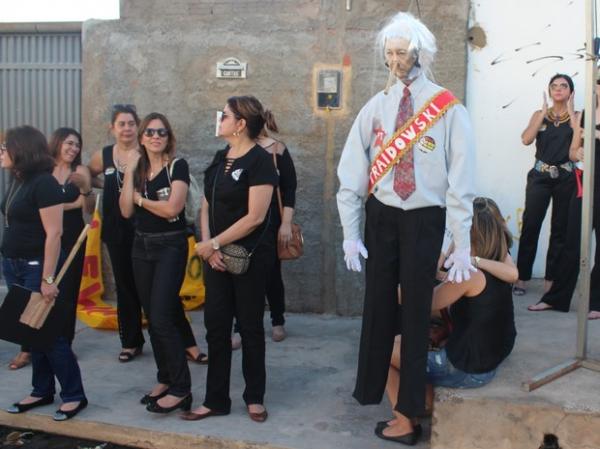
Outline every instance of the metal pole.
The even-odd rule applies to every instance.
[[[597,74],[595,48],[595,0],[587,0],[585,5],[586,9],[586,52],[588,56],[586,59],[585,96],[584,151],[584,170],[582,210],[581,247],[579,293],[577,343],[576,358],[585,359],[587,355],[587,315],[589,311],[591,265],[590,261],[591,249],[591,241],[594,193],[595,125],[596,95],[595,89]]]

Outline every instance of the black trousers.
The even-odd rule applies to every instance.
[[[520,280],[527,281],[531,279],[532,269],[536,254],[540,230],[551,199],[552,201],[551,232],[548,251],[546,258],[546,266],[545,279],[554,280],[557,275],[557,265],[560,254],[565,243],[570,199],[575,189],[575,179],[573,173],[560,169],[558,178],[552,179],[548,173],[542,173],[532,168],[528,173],[526,190],[525,205],[518,255],[517,265]]]
[[[266,296],[269,307],[272,326],[285,325],[285,320],[284,314],[285,312],[285,289],[282,277],[281,266],[281,260],[276,256],[272,268],[267,276],[266,292]],[[240,328],[236,319],[233,332],[238,333]]]
[[[554,310],[568,312],[577,281],[580,270],[580,252],[582,199],[573,195],[569,209],[569,217],[566,242],[558,263],[557,276],[550,290],[542,297],[540,301],[551,305]],[[600,311],[600,207],[595,207],[593,213],[593,228],[597,244],[594,259],[594,265],[591,273],[590,296],[590,310]],[[595,199],[600,200],[600,189],[595,195]]]
[[[267,277],[266,296],[270,311],[270,315],[272,326],[285,325],[285,320],[284,316],[285,310],[285,291],[281,269],[281,262],[277,256],[271,269]]]
[[[133,271],[132,260],[131,256],[133,243],[133,234],[126,236],[121,243],[106,243],[113,270],[116,288],[117,298],[117,314],[121,344],[122,348],[132,348],[141,347],[144,343],[144,338],[142,332],[142,317],[141,302],[136,287]]]
[[[246,387],[242,396],[246,404],[263,404],[266,381],[264,328],[263,324],[266,277],[276,258],[275,250],[272,246],[260,245],[253,254],[249,268],[245,274],[237,275],[213,270],[209,264],[204,264],[206,295],[204,318],[207,332],[206,337],[208,346],[209,358],[204,405],[213,410],[228,412],[231,406],[230,393],[231,358],[232,353],[231,342],[231,332],[234,315],[236,317],[242,339],[242,369]]]
[[[402,336],[401,350],[400,387],[396,410],[410,418],[420,415],[424,412],[428,339],[429,325],[436,264],[440,254],[445,224],[445,210],[437,206],[406,211],[383,204],[371,195],[366,204],[365,243],[370,255],[366,262],[366,288],[356,385],[353,395],[361,404],[375,404],[380,402],[385,388],[394,338],[400,328]],[[401,289],[402,305],[398,304],[398,283]]]
[[[132,256],[136,286],[142,300],[144,310],[149,322],[149,334],[158,371],[157,382],[169,385],[169,393],[181,397],[188,395],[192,386],[185,353],[186,344],[182,329],[187,324],[179,293],[185,274],[188,250],[187,240],[184,231],[177,234],[169,233],[137,234],[134,241]]]

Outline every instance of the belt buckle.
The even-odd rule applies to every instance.
[[[559,177],[559,171],[558,167],[552,165],[548,167],[548,171],[550,175],[550,178],[555,179]]]

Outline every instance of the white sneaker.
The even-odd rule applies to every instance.
[[[287,335],[283,325],[272,326],[272,340],[276,342],[280,342],[284,340],[285,339]]]
[[[240,334],[238,333],[234,333],[231,338],[231,340],[232,350],[236,350],[240,349],[242,344],[242,340]]]

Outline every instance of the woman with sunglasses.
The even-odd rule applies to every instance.
[[[101,237],[108,250],[116,287],[118,324],[122,350],[117,358],[122,363],[131,361],[142,352],[143,344],[141,302],[134,281],[131,256],[134,234],[133,221],[122,216],[119,207],[119,196],[123,186],[124,173],[127,166],[128,155],[139,150],[137,135],[139,119],[134,105],[114,105],[111,114],[111,132],[115,140],[115,144],[109,145],[92,155],[89,166],[92,177],[104,176],[103,181],[95,179],[95,186],[103,188],[102,203],[102,224]]]
[[[12,173],[14,180],[1,205],[5,226],[1,250],[3,258],[3,272],[8,286],[15,284],[21,285],[33,291],[40,292],[46,302],[63,301],[54,280],[61,248],[61,235],[63,228],[63,206],[65,196],[58,182],[52,175],[54,162],[48,150],[47,141],[41,132],[27,125],[7,130],[5,143],[0,154],[0,165]],[[71,348],[68,330],[59,334],[48,350],[32,349],[32,381],[33,389],[29,396],[9,407],[6,411],[16,414],[25,412],[33,408],[53,403],[55,391],[55,377],[59,381],[61,388],[60,395],[63,403],[54,416],[54,421],[63,421],[71,418],[88,405],[83,388],[79,366]]]
[[[135,217],[135,236],[133,244],[132,257],[135,281],[149,324],[149,332],[155,360],[158,370],[157,377],[158,383],[150,394],[141,399],[149,412],[166,413],[179,409],[189,410],[192,402],[190,374],[185,355],[185,344],[180,324],[186,319],[179,296],[179,291],[185,275],[188,251],[185,211],[186,197],[190,180],[188,164],[185,159],[174,159],[176,139],[167,118],[159,113],[150,113],[140,124],[138,135],[142,150],[129,152],[119,204],[121,212],[125,218]]]
[[[519,297],[526,293],[526,282],[531,279],[532,269],[536,254],[540,230],[550,202],[552,200],[551,234],[548,251],[546,256],[545,291],[549,289],[557,274],[557,265],[560,253],[565,243],[569,204],[575,185],[573,164],[569,159],[569,148],[572,140],[573,130],[577,125],[578,117],[573,107],[574,86],[571,78],[564,74],[556,74],[550,79],[548,91],[552,101],[552,107],[548,106],[546,94],[544,92],[542,109],[534,112],[528,125],[521,135],[524,146],[536,143],[535,165],[528,173],[525,197],[525,208],[519,246],[517,265],[520,277],[512,292]]]
[[[205,400],[202,406],[181,416],[187,420],[199,420],[210,416],[230,414],[231,402],[229,393],[232,349],[230,340],[233,318],[237,318],[242,338],[242,369],[246,386],[243,396],[249,416],[253,421],[264,422],[267,418],[267,409],[263,406],[266,380],[264,328],[263,324],[266,278],[276,258],[274,229],[269,225],[269,210],[277,177],[272,158],[256,141],[265,125],[264,111],[260,102],[250,95],[228,98],[219,127],[219,134],[228,144],[226,148],[218,152],[205,172],[204,185],[205,196],[201,211],[201,228],[202,240],[195,251],[205,260],[206,297],[204,318],[207,331],[206,337],[210,356],[207,375]],[[227,271],[222,250],[228,243],[243,246],[251,255],[247,271],[242,274],[233,274]]]
[[[49,151],[55,162],[53,175],[62,187],[65,197],[61,243],[62,250],[65,255],[70,253],[84,227],[83,209],[90,213],[94,206],[91,184],[91,176],[88,168],[81,163],[82,138],[78,131],[70,128],[58,128],[51,137],[49,144]],[[60,288],[62,297],[66,298],[72,308],[71,321],[68,326],[69,332],[68,339],[72,342],[75,330],[77,301],[80,287],[85,249],[85,244],[82,244],[61,282]]]

